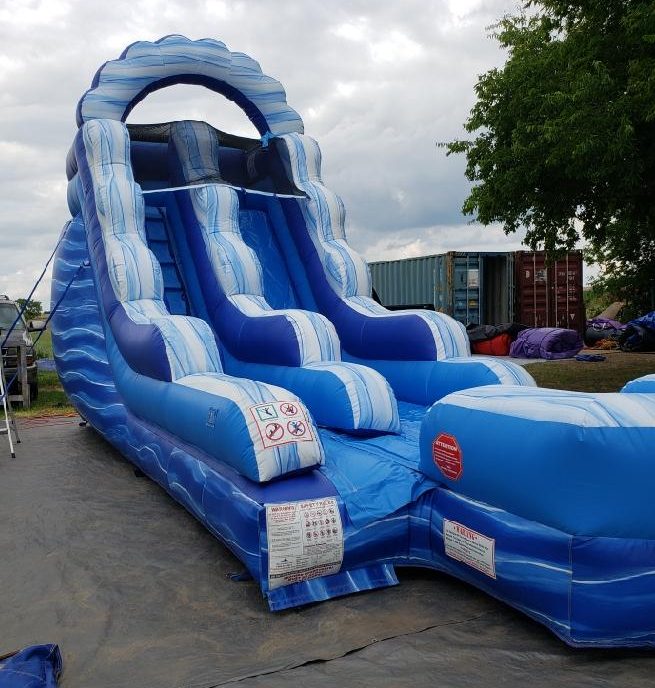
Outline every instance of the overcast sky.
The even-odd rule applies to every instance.
[[[459,212],[468,189],[462,156],[448,158],[435,144],[462,135],[462,125],[474,101],[474,85],[478,75],[503,62],[505,57],[487,28],[518,5],[508,0],[245,0],[241,2],[202,0],[162,2],[155,0],[0,0],[0,290],[16,298],[26,295],[50,253],[69,214],[66,203],[65,156],[75,133],[75,106],[99,66],[137,39],[153,40],[170,33],[180,33],[192,38],[211,37],[224,41],[231,50],[248,53],[285,86],[289,103],[304,117],[306,132],[317,139],[323,152],[324,181],[345,199],[350,243],[370,260],[407,257],[453,250],[512,250],[520,248],[521,236],[507,237],[498,229],[474,225]],[[257,135],[243,113],[229,101],[197,86],[178,86],[154,93],[134,109],[128,121],[150,122],[189,118],[205,120],[224,130],[246,135]],[[39,300],[49,303],[49,279],[37,293]]]

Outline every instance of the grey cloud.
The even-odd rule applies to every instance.
[[[473,0],[378,2],[368,0],[304,1],[226,0],[148,1],[115,0],[110,3],[79,0],[6,0],[0,6],[0,241],[4,259],[0,287],[14,296],[24,295],[51,251],[66,217],[64,161],[75,132],[75,105],[103,61],[117,57],[127,44],[142,39],[152,40],[168,33],[181,33],[196,39],[207,35],[224,41],[232,49],[249,53],[285,85],[290,104],[304,116],[307,132],[319,140],[323,153],[325,182],[345,198],[351,242],[370,258],[400,256],[404,253],[494,247],[498,250],[517,248],[521,237],[507,238],[497,230],[471,226],[459,211],[468,189],[461,159],[447,158],[434,144],[461,134],[461,126],[474,100],[473,88],[477,75],[502,62],[503,54],[487,36],[487,27],[516,6],[508,0]],[[235,106],[200,88],[178,87],[155,93],[134,110],[131,122],[197,117],[239,134],[255,132]],[[37,293],[43,301],[50,299],[48,284]]]

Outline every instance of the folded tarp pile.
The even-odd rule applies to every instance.
[[[616,341],[625,329],[626,325],[614,319],[602,317],[596,317],[587,320],[584,339],[587,346],[594,346],[604,340],[611,340]]]
[[[497,325],[468,325],[467,332],[473,353],[494,356],[511,356],[517,358],[540,359],[561,359],[574,357],[583,348],[584,343],[578,332],[574,330],[559,328],[532,328],[516,323],[508,323]]]
[[[543,359],[554,360],[572,358],[583,348],[584,343],[579,333],[575,330],[559,328],[535,328],[523,330],[512,344],[510,350],[510,356],[517,358]]]
[[[526,329],[526,326],[516,323],[506,323],[498,325],[468,325],[467,332],[473,353],[495,356],[505,356],[509,355],[510,347],[519,332]]]
[[[626,325],[619,338],[619,346],[622,351],[631,352],[644,352],[655,351],[655,310],[641,317],[631,321]]]

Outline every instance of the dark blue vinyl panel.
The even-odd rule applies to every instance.
[[[136,181],[143,185],[144,182],[164,182],[167,186],[169,182],[169,177],[167,159],[167,144],[163,143],[156,143],[144,141],[130,141],[130,152],[133,174]]]
[[[130,148],[134,179],[144,187],[158,182],[160,186],[169,187],[173,185],[169,168],[168,143],[141,141],[132,141]],[[221,146],[218,152],[218,159],[215,164],[222,177],[237,186],[249,186],[249,181],[246,163],[246,151],[226,146]]]
[[[164,283],[164,301],[169,312],[174,315],[191,315],[189,303],[185,285],[178,267],[170,234],[170,227],[166,217],[165,208],[147,205],[146,210],[146,223],[145,227],[147,244],[157,259],[161,267]]]
[[[266,300],[273,309],[296,308],[300,306],[276,237],[267,214],[264,210],[254,210],[248,209],[247,202],[241,204],[242,209],[239,214],[239,224],[244,241],[256,254],[262,267],[264,294]],[[244,198],[247,194],[240,194],[240,200]]]
[[[282,205],[285,201],[271,194],[241,193],[240,195],[243,208],[262,211],[265,215],[274,245],[277,249],[288,278],[291,291],[295,296],[295,307],[312,311],[318,311],[305,268],[292,235]],[[263,256],[259,256],[261,262]],[[276,269],[282,270],[282,266]]]

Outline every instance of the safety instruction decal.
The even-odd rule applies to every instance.
[[[340,570],[344,551],[342,522],[336,498],[327,497],[320,499],[272,504],[266,504],[266,515],[268,550],[268,584],[270,590],[294,583],[336,573]]]
[[[496,579],[495,562],[495,540],[454,521],[443,519],[443,534],[445,553],[448,557],[458,560],[491,577]]]
[[[251,406],[250,410],[256,424],[263,443],[264,449],[292,442],[313,441],[313,436],[304,409],[298,402],[282,401],[276,401],[268,403]]]

